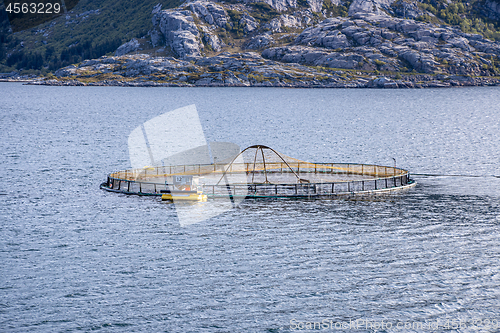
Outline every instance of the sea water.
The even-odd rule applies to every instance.
[[[45,87],[0,82],[0,318],[0,332],[240,332],[341,331],[347,332],[498,331],[500,316],[500,135],[500,89],[496,87],[415,90],[216,88]],[[344,162],[391,165],[409,169],[418,186],[400,194],[356,200],[245,200],[235,209],[196,224],[180,227],[174,206],[154,198],[120,195],[98,189],[108,173],[130,167],[127,139],[133,129],[160,114],[195,103],[207,141],[234,142],[242,148],[256,144],[267,145],[291,157],[313,162]],[[180,135],[190,128],[178,128]]]

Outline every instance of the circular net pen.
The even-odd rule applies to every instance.
[[[400,168],[376,165],[343,163],[314,163],[302,161],[282,154],[266,146],[256,145],[247,148],[232,159],[211,164],[169,165],[120,171],[109,174],[105,183],[101,184],[101,188],[109,191],[139,195],[184,197],[188,200],[203,200],[200,198],[225,198],[229,197],[240,198],[333,198],[341,196],[375,194],[402,190],[417,185],[411,179],[408,171]]]

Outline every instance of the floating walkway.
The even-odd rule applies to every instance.
[[[356,195],[371,195],[404,190],[417,185],[410,178],[409,171],[395,167],[363,164],[331,163],[311,163],[295,159],[279,153],[266,146],[256,145],[247,148],[233,158],[213,164],[197,164],[158,166],[120,171],[109,174],[106,182],[101,184],[100,188],[108,191],[134,195],[157,196],[172,200],[190,200],[203,201],[207,199],[228,198],[332,198]]]

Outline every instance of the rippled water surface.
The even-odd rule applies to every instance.
[[[287,332],[306,327],[308,322],[339,323],[353,321],[391,322],[393,326],[377,330],[389,332],[430,331],[422,328],[396,329],[396,323],[439,323],[438,331],[453,331],[450,320],[456,320],[458,332],[499,332],[500,315],[500,177],[500,119],[500,88],[485,88],[426,90],[322,90],[235,88],[188,88],[40,87],[0,82],[0,169],[0,332]],[[407,168],[414,174],[430,174],[443,176],[414,176],[418,186],[398,195],[360,200],[264,200],[244,201],[237,209],[186,228],[179,225],[173,206],[154,199],[108,193],[98,189],[107,173],[129,167],[127,137],[134,128],[158,115],[189,104],[196,104],[208,140],[234,142],[243,147],[262,143],[290,156],[314,162],[353,162],[392,165],[395,157],[398,166]],[[343,328],[345,332],[376,331],[374,327]],[[340,331],[329,325],[312,331]]]

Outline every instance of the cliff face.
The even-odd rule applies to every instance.
[[[227,48],[228,32],[237,27],[242,29],[244,35],[239,40],[243,49],[258,51],[265,58],[283,62],[334,68],[406,72],[413,70],[424,73],[442,73],[476,75],[482,76],[495,75],[496,60],[500,54],[500,44],[488,40],[477,34],[466,34],[456,28],[389,16],[392,0],[354,0],[349,9],[349,17],[334,17],[321,20],[314,14],[313,9],[317,9],[320,3],[314,1],[308,2],[309,8],[302,10],[293,10],[297,5],[290,1],[276,1],[268,2],[279,12],[276,16],[266,21],[256,19],[255,8],[246,4],[226,5],[200,0],[187,4],[184,10],[163,10],[156,8],[153,14],[153,20],[157,34],[162,34],[165,43],[179,59],[201,56],[207,48],[214,51],[221,51]],[[293,41],[289,43],[278,40],[278,35],[282,40],[287,37]],[[290,33],[281,35],[287,31],[298,31],[294,34]],[[291,11],[285,14],[283,10]]]
[[[285,62],[294,62],[308,65],[340,68],[405,72],[409,70],[430,74],[443,73],[489,76],[496,74],[491,58],[496,59],[500,53],[500,44],[486,40],[480,35],[465,34],[451,27],[439,27],[429,24],[409,20],[392,18],[373,14],[362,14],[353,19],[335,18],[326,20],[303,31],[291,46],[269,48],[263,51],[264,57]]]
[[[381,15],[386,15],[387,12],[391,10],[390,7],[395,0],[354,0],[349,8],[349,15],[351,16],[359,14],[363,14],[370,13]]]
[[[380,86],[380,81],[373,83],[383,72],[386,82],[397,77],[396,86],[419,86],[413,79],[421,72],[420,79],[430,82],[439,81],[439,85],[494,84],[498,80],[493,77],[500,75],[500,44],[487,39],[478,34],[463,33],[458,27],[441,24],[428,23],[412,19],[397,17],[398,8],[392,0],[354,0],[348,8],[339,1],[317,0],[304,1],[299,4],[294,0],[268,0],[264,3],[250,1],[225,3],[195,0],[174,9],[162,10],[160,6],[155,7],[152,13],[154,28],[150,33],[152,44],[163,45],[175,56],[166,62],[187,61],[201,67],[193,68],[194,72],[206,70],[220,75],[209,75],[199,82],[199,76],[187,75],[185,66],[181,71],[172,65],[169,73],[165,72],[163,83],[204,85],[208,83],[245,85],[266,82],[272,85],[299,85],[298,76],[315,86]],[[297,71],[297,65],[303,66],[294,80],[282,75],[270,76],[265,71],[279,72],[285,68]],[[148,59],[147,70],[139,69],[136,75],[148,75],[154,72],[157,78],[162,72],[152,68]],[[132,41],[120,47],[118,54],[123,55],[129,49],[137,52],[137,43]],[[351,77],[329,75],[338,70],[349,70],[354,71]],[[131,78],[130,72],[119,70],[120,66],[114,66],[112,71],[123,77]],[[485,4],[494,16],[498,3],[488,0]],[[247,59],[249,53],[251,61],[246,65],[232,60],[243,55]],[[410,5],[404,15],[418,15],[423,9],[417,6],[412,13]],[[213,59],[223,63],[227,61],[233,65],[228,67],[211,65]],[[306,80],[307,75],[324,75],[322,80]],[[70,75],[67,68],[56,73],[60,78]],[[475,81],[456,77],[483,77]],[[349,16],[345,17],[334,15],[342,10]],[[260,82],[250,80],[258,74]],[[257,70],[257,64],[261,64],[263,69]],[[174,77],[172,71],[181,73]],[[233,72],[228,79],[227,72]],[[78,67],[73,74],[78,75]]]

